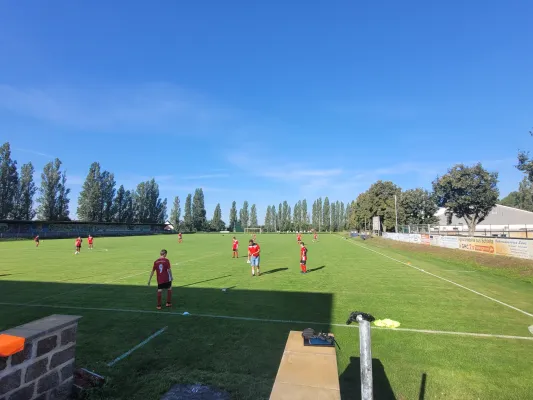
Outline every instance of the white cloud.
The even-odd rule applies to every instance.
[[[135,132],[144,132],[188,135],[193,134],[211,134],[214,127],[222,127],[233,124],[237,111],[217,105],[204,97],[174,85],[163,83],[152,83],[127,87],[105,86],[67,88],[58,86],[50,87],[36,87],[24,88],[0,84],[0,108],[9,112],[33,118],[60,126],[98,132],[128,133]]]

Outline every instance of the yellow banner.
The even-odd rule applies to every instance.
[[[517,257],[522,258],[530,258],[530,253],[529,249],[530,245],[529,246],[530,241],[517,239],[495,239],[495,248],[496,254],[500,255]]]
[[[491,238],[462,238],[462,236],[459,240],[459,249],[470,251],[492,254],[496,253],[495,252],[495,239]]]

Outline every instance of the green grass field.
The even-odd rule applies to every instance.
[[[380,242],[345,240],[336,235],[322,235],[319,243],[311,243],[311,236],[304,237],[309,249],[308,275],[299,274],[299,249],[293,235],[257,235],[262,251],[262,276],[252,279],[245,255],[246,236],[239,237],[243,251],[240,259],[231,259],[231,235],[185,235],[183,244],[178,244],[175,236],[96,238],[94,251],[88,251],[85,244],[81,255],[74,256],[73,240],[43,241],[37,250],[31,241],[0,242],[0,331],[54,313],[80,315],[76,365],[96,371],[108,379],[105,386],[88,394],[91,399],[158,399],[175,383],[204,383],[229,391],[235,399],[265,399],[269,397],[289,330],[300,330],[308,327],[334,332],[341,348],[337,350],[339,376],[343,399],[359,399],[358,329],[344,326],[349,313],[356,310],[401,322],[400,330],[372,329],[375,399],[525,399],[533,396],[533,337],[528,330],[533,321],[533,286],[531,282],[511,276],[502,276],[449,257],[397,250]],[[161,248],[167,248],[174,273],[173,310],[156,311],[156,286],[146,286],[151,266]],[[163,327],[169,327],[165,332],[112,367],[106,365]],[[453,335],[449,332],[484,334],[491,336]],[[398,262],[406,262],[448,281]]]

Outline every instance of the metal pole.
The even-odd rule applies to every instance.
[[[369,314],[361,312],[352,312],[346,324],[353,322],[358,322],[359,326],[360,352],[360,368],[361,390],[361,400],[373,400],[373,382],[372,365],[371,342],[371,334],[370,323],[376,319],[373,316]]]
[[[395,209],[396,225],[396,233],[398,233],[398,219],[397,202],[397,195],[394,195],[395,205]]]

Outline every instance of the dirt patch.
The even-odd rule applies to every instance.
[[[508,271],[512,275],[529,278],[533,278],[533,260],[529,260],[503,256],[486,254],[424,245],[400,242],[381,238],[374,238],[364,244],[370,244],[374,247],[386,249],[395,249],[402,251],[416,253],[425,257],[437,257],[443,260],[456,263],[466,264],[474,267],[478,267],[502,270]]]

